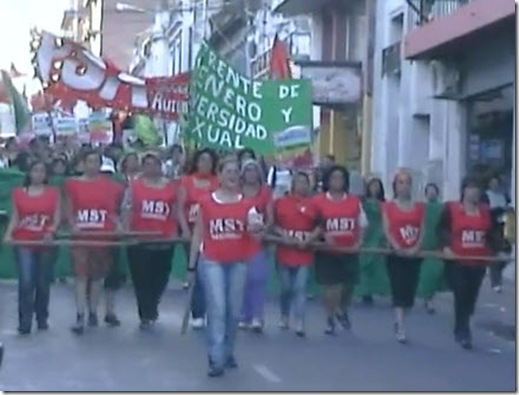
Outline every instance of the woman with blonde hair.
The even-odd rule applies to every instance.
[[[400,169],[395,175],[392,185],[394,199],[383,203],[383,227],[386,239],[393,252],[387,256],[387,267],[391,290],[392,301],[394,309],[394,320],[395,334],[397,341],[403,344],[407,342],[406,332],[404,324],[405,312],[413,306],[419,281],[420,267],[422,259],[417,256],[422,244],[424,224],[424,203],[412,201],[412,178],[408,170]]]

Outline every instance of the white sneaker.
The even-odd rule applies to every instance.
[[[238,328],[244,330],[248,329],[249,327],[249,325],[244,321],[240,321],[238,324]]]
[[[205,320],[202,318],[195,318],[197,319],[192,319],[191,324],[192,328],[195,329],[202,329],[205,325]]]

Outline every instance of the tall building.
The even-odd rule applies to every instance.
[[[129,0],[125,2],[114,0],[72,0],[70,9],[64,12],[62,28],[67,36],[88,46],[94,53],[103,57],[122,70],[127,70],[133,57],[134,43],[140,36],[148,34],[147,30],[153,21],[153,13],[160,3],[148,0]]]
[[[384,0],[377,3],[374,109],[373,113],[372,168],[386,180],[390,180],[396,167],[401,166],[413,169],[422,186],[426,181],[439,184],[445,198],[458,198],[460,185],[464,176],[470,173],[481,175],[485,178],[494,173],[501,174],[509,184],[515,172],[514,140],[515,9],[513,0]]]

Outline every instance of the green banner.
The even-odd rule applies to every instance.
[[[254,149],[258,154],[269,155],[281,149],[285,150],[310,145],[312,116],[311,107],[311,89],[310,82],[306,80],[281,80],[253,81],[242,75],[217,56],[207,43],[203,43],[196,59],[196,65],[192,75],[190,88],[189,137],[204,146],[209,146],[220,149],[234,150],[249,147]]]

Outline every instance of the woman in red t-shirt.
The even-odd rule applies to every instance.
[[[247,271],[246,263],[251,254],[249,231],[261,231],[261,225],[256,221],[251,221],[253,203],[244,197],[240,190],[240,178],[238,162],[233,159],[224,159],[218,164],[220,187],[200,201],[200,208],[192,239],[188,269],[192,280],[196,268],[204,287],[208,323],[207,334],[209,361],[209,377],[221,376],[226,368],[233,368],[237,366],[234,355],[234,348]]]
[[[162,161],[154,153],[147,153],[142,160],[142,172],[139,178],[132,181],[126,192],[123,207],[124,212],[123,219],[129,230],[139,232],[157,232],[161,235],[152,237],[169,240],[178,235],[178,219],[177,188],[175,182],[162,175]],[[145,329],[154,324],[158,317],[158,305],[168,282],[171,270],[174,247],[171,243],[146,243],[144,238],[141,244],[128,247],[128,262],[136,296],[141,329]],[[185,234],[188,229],[184,229]]]
[[[492,219],[488,205],[481,203],[482,193],[477,180],[472,178],[466,178],[462,184],[461,201],[446,201],[444,211],[438,226],[438,235],[443,247],[443,253],[447,259],[445,269],[447,280],[454,293],[454,308],[455,322],[454,331],[455,339],[464,349],[472,349],[472,337],[470,327],[470,319],[473,314],[480,287],[486,272],[485,262],[456,259],[465,256],[493,256],[503,241],[499,231],[499,226]]]
[[[325,242],[329,248],[316,253],[315,260],[316,281],[323,286],[323,299],[327,315],[327,322],[325,333],[331,335],[336,334],[336,320],[344,329],[349,330],[351,325],[347,309],[351,298],[351,294],[358,277],[358,251],[362,243],[364,231],[368,225],[366,216],[359,198],[349,194],[349,173],[345,167],[337,165],[330,168],[325,175],[323,181],[323,192],[316,195],[311,199],[310,204],[304,207],[304,214],[318,219]],[[347,249],[347,252],[333,250],[335,246]]]
[[[65,182],[66,208],[67,218],[72,234],[80,239],[93,238],[92,233],[99,232],[115,232],[120,225],[119,220],[119,211],[124,187],[104,175],[100,174],[101,156],[94,150],[88,150],[83,154],[84,171],[83,175],[69,179]],[[75,289],[77,314],[76,323],[72,328],[73,332],[79,335],[84,332],[85,312],[87,305],[89,310],[88,322],[89,326],[98,326],[97,309],[104,279],[113,263],[113,251],[111,247],[87,246],[75,246],[70,249],[70,253],[75,277]],[[102,236],[96,237],[98,241]]]
[[[390,247],[394,252],[387,257],[387,269],[390,282],[395,324],[395,336],[400,343],[406,343],[407,339],[404,324],[405,311],[413,306],[419,279],[420,269],[422,259],[415,257],[420,249],[423,237],[424,204],[420,202],[413,202],[411,193],[412,181],[410,174],[406,171],[401,170],[394,176],[393,187],[394,199],[383,203],[382,210],[384,234]]]
[[[309,271],[313,258],[313,252],[306,248],[310,242],[318,237],[320,230],[316,228],[314,219],[304,214],[305,208],[310,190],[310,179],[307,173],[299,172],[293,176],[291,193],[280,198],[274,202],[274,231],[282,237],[286,244],[278,244],[276,248],[276,258],[277,268],[280,280],[281,290],[280,300],[281,316],[280,328],[285,329],[289,328],[290,311],[292,307],[294,317],[296,334],[301,337],[305,337],[305,315],[306,289]]]
[[[218,158],[214,150],[207,148],[195,151],[193,156],[188,174],[181,178],[178,194],[178,202],[181,209],[179,213],[179,222],[188,227],[189,233],[185,236],[189,238],[193,230],[199,209],[199,201],[218,188],[218,180],[216,174],[216,169]],[[203,327],[206,310],[202,285],[202,282],[197,280],[193,292],[193,296],[191,302],[192,328],[199,329]],[[186,256],[188,260],[189,248],[186,243]]]
[[[262,332],[264,318],[264,308],[266,296],[266,285],[268,274],[268,256],[265,248],[261,241],[253,239],[250,244],[251,251],[250,258],[247,265],[247,280],[242,310],[242,315],[240,323],[241,328],[249,327],[254,331],[260,333]],[[273,222],[272,195],[270,188],[264,184],[264,179],[262,170],[258,162],[252,159],[247,159],[241,163],[241,171],[242,191],[244,196],[252,202],[255,208],[258,222],[265,226],[265,229],[269,229]]]
[[[41,241],[53,236],[60,223],[60,205],[59,192],[54,188],[46,186],[47,172],[45,164],[39,161],[31,164],[28,170],[23,187],[12,189],[12,212],[9,224],[5,234],[5,243],[15,242],[20,244],[14,248],[18,270],[18,313],[19,321],[18,332],[23,335],[30,334],[34,314],[36,317],[38,330],[47,330],[48,309],[53,267],[53,251],[51,247],[39,246],[24,246],[22,241]]]

